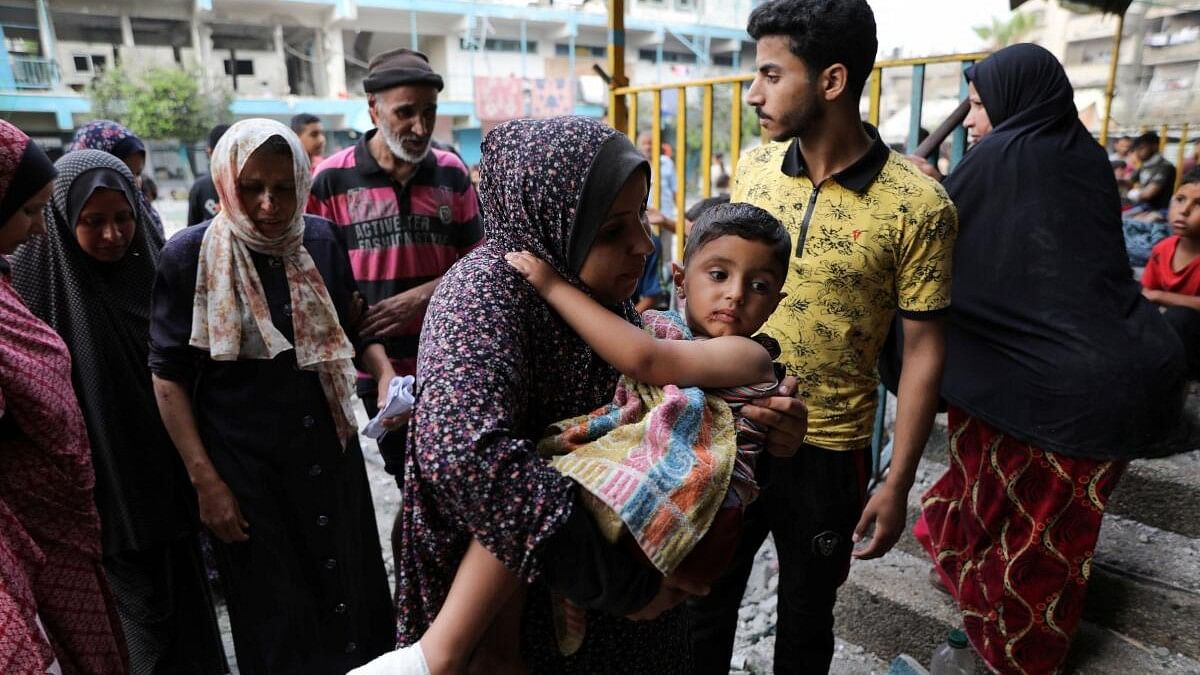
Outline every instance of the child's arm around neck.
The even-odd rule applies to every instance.
[[[568,283],[545,262],[528,253],[507,253],[506,260],[523,275],[546,301],[597,354],[628,378],[655,386],[675,385],[717,388],[758,384],[775,378],[770,356],[762,346],[747,337],[728,336],[696,341],[666,340],[657,339],[607,309],[578,289]]]

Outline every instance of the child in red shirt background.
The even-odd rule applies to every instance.
[[[1192,378],[1200,378],[1200,168],[1194,168],[1183,176],[1180,186],[1170,200],[1168,218],[1173,234],[1154,246],[1142,277],[1143,294],[1147,299],[1164,308],[1164,316],[1180,336],[1188,356],[1189,373]]]

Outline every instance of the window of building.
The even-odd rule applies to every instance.
[[[585,45],[576,44],[575,49],[575,56],[583,58],[605,58],[607,55],[607,47],[603,46]],[[555,52],[556,56],[565,57],[570,55],[570,44],[558,43],[555,46]]]
[[[734,64],[734,53],[732,52],[725,53],[713,54],[712,59],[713,64],[717,66],[732,67]]]
[[[685,11],[694,11],[698,8],[699,0],[674,0],[674,6],[676,10]]]
[[[696,64],[697,58],[695,54],[690,52],[682,52],[664,51],[662,54],[662,62],[669,63]],[[657,50],[652,48],[644,48],[639,50],[638,55],[639,60],[651,62],[657,62]]]
[[[224,71],[226,75],[250,76],[254,75],[254,66],[252,60],[244,59],[237,59],[236,62],[232,59],[224,59]]]
[[[73,60],[75,71],[78,73],[86,73],[91,72],[91,61],[88,55],[77,55],[73,55]]]
[[[517,39],[493,38],[487,38],[482,45],[483,50],[495,52],[516,53],[521,53],[521,41]],[[465,51],[469,51],[473,49],[472,42],[465,38],[460,38],[460,48]],[[525,44],[527,52],[532,53],[537,51],[537,42],[532,40],[527,40]]]

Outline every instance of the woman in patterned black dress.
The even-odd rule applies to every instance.
[[[645,163],[628,139],[594,119],[569,117],[511,122],[492,131],[485,142],[481,187],[487,242],[444,276],[426,319],[418,368],[423,387],[411,430],[401,522],[403,543],[398,569],[399,643],[407,646],[420,638],[443,604],[456,567],[473,536],[514,576],[531,585],[520,627],[522,657],[532,672],[606,672],[689,673],[690,648],[682,609],[665,610],[654,620],[631,622],[624,615],[652,616],[683,598],[660,582],[660,576],[604,542],[588,513],[576,507],[576,487],[538,458],[534,445],[548,423],[593,410],[609,400],[619,375],[574,334],[503,259],[505,252],[527,250],[550,262],[562,275],[632,322],[637,322],[630,302],[651,245],[644,226]],[[559,654],[552,624],[551,589],[587,609],[587,638],[571,657]],[[795,449],[803,436],[804,417],[799,400],[782,397],[771,399],[772,446]],[[640,192],[632,209],[617,195],[634,183]]]

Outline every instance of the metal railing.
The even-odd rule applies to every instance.
[[[638,134],[639,94],[649,94],[651,98],[651,166],[653,181],[650,205],[657,209],[662,209],[661,157],[662,153],[663,92],[674,92],[677,98],[673,158],[676,172],[674,259],[682,259],[687,191],[686,171],[688,160],[687,134],[688,130],[687,94],[690,89],[701,91],[700,194],[706,198],[712,196],[711,166],[714,146],[714,105],[716,88],[729,87],[729,175],[735,175],[742,144],[742,88],[754,79],[754,73],[736,75],[671,83],[613,87],[610,98],[609,123],[616,126],[619,120],[626,120],[626,133],[635,141]],[[879,122],[884,69],[908,67],[912,69],[912,111],[907,146],[910,151],[916,148],[921,122],[926,66],[957,62],[963,70],[986,56],[985,52],[882,61],[876,63],[867,86],[868,121],[877,126]],[[966,148],[966,130],[959,129],[952,136],[951,165],[961,158]],[[960,94],[966,97],[966,80],[961,77]]]
[[[51,59],[13,55],[10,59],[14,81],[17,89],[52,89],[59,80],[59,72],[57,63]]]

